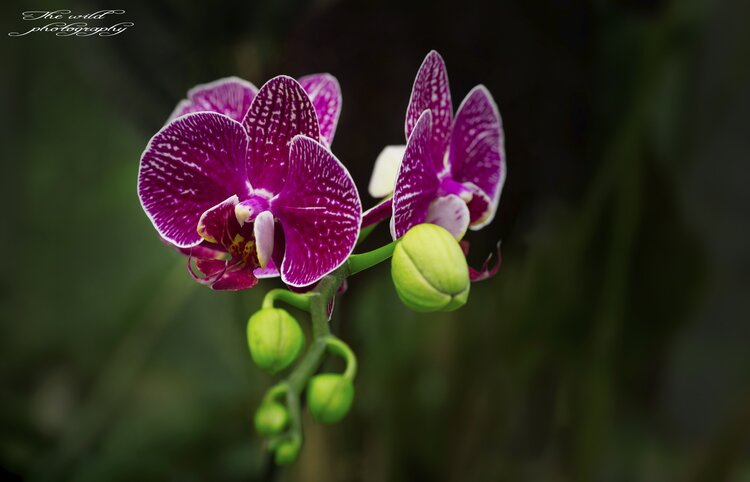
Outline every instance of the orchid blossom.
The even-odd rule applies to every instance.
[[[251,84],[235,78],[227,79],[193,89],[173,113],[172,118],[151,140],[141,158],[138,186],[142,206],[161,237],[196,260],[195,265],[203,274],[197,274],[189,261],[189,268],[197,279],[215,289],[239,290],[255,286],[258,278],[279,275],[286,284],[297,287],[312,284],[345,262],[354,248],[361,224],[361,206],[354,182],[346,169],[327,147],[333,136],[340,107],[337,84],[328,75],[300,79],[314,94],[310,95],[300,82],[283,75],[272,79],[256,92]]]
[[[415,225],[427,222],[437,224],[447,229],[459,240],[463,237],[467,229],[478,230],[491,222],[495,215],[506,175],[504,140],[501,117],[492,96],[484,85],[478,85],[470,91],[459,107],[454,119],[447,73],[443,59],[437,52],[431,51],[424,60],[416,76],[407,110],[405,126],[407,146],[388,146],[378,158],[369,187],[370,193],[375,197],[383,197],[393,193],[392,201],[391,234],[396,240]],[[365,226],[382,217],[387,208],[387,202],[377,206],[366,214]]]

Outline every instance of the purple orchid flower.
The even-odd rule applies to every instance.
[[[506,175],[503,128],[500,115],[492,96],[484,86],[480,85],[471,90],[459,107],[454,120],[447,73],[443,59],[437,52],[431,51],[424,60],[416,76],[406,116],[405,129],[407,143],[405,147],[391,146],[385,149],[377,161],[370,187],[370,193],[377,197],[388,195],[393,185],[391,232],[394,239],[398,239],[415,225],[427,222],[440,225],[450,231],[458,240],[463,237],[467,228],[477,230],[488,224],[494,217]],[[383,215],[384,205],[379,205],[365,214],[364,227]],[[390,180],[395,173],[395,184]]]
[[[301,287],[315,282],[344,263],[354,249],[361,223],[361,206],[355,185],[347,170],[323,143],[332,140],[340,107],[338,85],[332,77],[324,75],[300,79],[316,92],[311,96],[300,83],[290,77],[280,76],[270,79],[257,93],[251,84],[236,78],[225,79],[193,89],[172,115],[173,119],[152,138],[141,158],[138,189],[143,208],[163,239],[190,256],[189,267],[195,278],[215,289],[239,290],[255,286],[258,278],[279,275],[290,286]],[[201,274],[196,273],[191,262],[193,258]]]

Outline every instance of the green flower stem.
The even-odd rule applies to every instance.
[[[391,257],[395,248],[396,240],[388,244],[369,252],[350,256],[348,263],[349,269],[349,274],[355,274],[371,267]]]
[[[277,288],[269,291],[264,298],[262,304],[262,308],[273,308],[276,300],[282,301],[294,307],[304,311],[310,311],[310,299],[314,296],[314,292],[312,292],[301,294],[292,292],[288,290]]]
[[[266,397],[276,397],[286,389],[286,403],[290,416],[290,427],[288,433],[282,437],[302,442],[302,428],[299,398],[311,376],[317,371],[321,364],[331,337],[328,321],[327,307],[330,300],[334,297],[339,286],[349,274],[348,264],[345,264],[320,280],[312,291],[304,295],[300,295],[283,290],[272,290],[266,297],[263,304],[264,308],[272,305],[274,299],[279,299],[301,308],[297,303],[303,297],[311,315],[313,340],[307,352],[286,380],[281,382],[270,389]],[[281,438],[270,441],[269,447],[274,447]]]
[[[287,408],[290,415],[290,431],[289,429],[290,438],[297,441],[301,446],[302,440],[302,424],[299,394],[294,392],[293,390],[287,390]]]
[[[356,374],[357,368],[357,362],[356,357],[348,345],[336,337],[332,335],[328,337],[327,342],[328,350],[332,353],[341,356],[346,361],[346,368],[343,376],[349,380],[353,380]]]
[[[282,395],[288,393],[288,386],[284,383],[279,383],[268,390],[264,398],[264,403],[270,402]]]
[[[303,439],[302,432],[300,397],[310,379],[319,368],[327,350],[346,359],[346,368],[343,376],[350,380],[356,375],[357,363],[355,355],[345,343],[332,335],[329,328],[327,308],[339,287],[349,275],[366,269],[387,259],[392,255],[395,246],[394,242],[367,253],[351,256],[348,262],[321,279],[313,290],[304,294],[299,294],[283,289],[275,289],[268,292],[262,304],[263,309],[273,307],[275,301],[279,300],[298,308],[310,312],[312,324],[312,341],[308,350],[289,376],[283,381],[272,387],[267,393],[264,400],[271,401],[286,393],[286,405],[290,418],[290,426],[285,434],[269,439],[269,449],[274,450],[283,440],[291,440],[301,444]]]

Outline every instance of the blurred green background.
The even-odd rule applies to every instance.
[[[0,285],[0,462],[2,480],[141,481],[750,481],[750,225],[750,129],[750,3],[741,0],[517,2],[358,2],[339,0],[211,3],[195,1],[89,2],[71,1],[3,2],[0,82],[3,228]],[[182,258],[160,242],[136,199],[137,160],[146,144],[192,85],[235,74],[259,85],[276,74],[334,73],[344,89],[343,110],[333,149],[353,173],[367,207],[374,202],[365,192],[373,160],[384,145],[403,142],[403,118],[414,75],[425,54],[434,47],[446,59],[455,106],[476,83],[485,83],[497,100],[505,122],[509,176],[494,224],[469,236],[475,266],[502,238],[504,264],[497,278],[474,285],[468,306],[451,314],[412,314],[397,301],[386,264],[352,278],[348,293],[339,299],[332,327],[360,356],[354,410],[341,424],[323,427],[305,418],[306,444],[299,462],[289,469],[274,470],[252,428],[252,414],[272,379],[253,367],[245,346],[245,322],[273,281],[243,293],[215,293],[191,281]],[[4,34],[25,27],[21,11],[64,9],[84,13],[118,7],[136,25],[117,37],[58,38],[46,33],[13,38]],[[366,247],[385,243],[388,231],[382,226]]]

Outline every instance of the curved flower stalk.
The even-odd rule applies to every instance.
[[[389,196],[388,185],[393,186],[391,233],[394,239],[400,238],[412,227],[425,222],[442,226],[460,240],[468,229],[477,230],[491,222],[495,215],[506,175],[504,140],[501,117],[492,96],[484,86],[480,85],[471,90],[459,107],[454,119],[447,73],[443,59],[436,51],[430,51],[417,73],[406,115],[405,128],[407,143],[405,147],[388,146],[378,158],[370,185],[370,193],[376,197]],[[382,206],[379,211],[372,210],[365,213],[364,227],[382,216]]]
[[[282,280],[290,286],[304,286],[313,283],[345,262],[355,246],[361,221],[361,206],[354,182],[346,169],[322,142],[317,112],[309,96],[300,83],[290,77],[279,76],[270,80],[253,96],[241,123],[224,113],[202,111],[184,114],[170,122],[152,138],[141,159],[138,192],[144,209],[162,238],[182,250],[189,250],[203,276],[191,271],[197,279],[215,289],[239,290],[253,287],[259,278],[280,273]],[[249,85],[231,81],[191,91],[190,106],[181,102],[181,109],[189,109],[201,103],[237,116],[242,110],[234,102],[247,102]],[[331,119],[333,127],[328,132],[332,137],[336,116]]]

